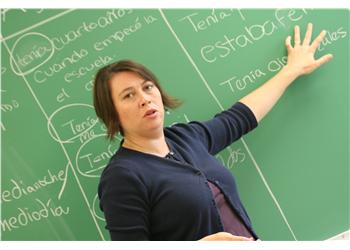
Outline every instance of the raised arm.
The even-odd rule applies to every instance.
[[[285,43],[288,53],[288,60],[286,65],[274,76],[264,84],[241,99],[240,101],[249,107],[254,114],[258,122],[269,112],[292,82],[297,78],[302,75],[308,74],[312,72],[323,64],[331,60],[333,56],[330,54],[325,55],[315,61],[314,55],[316,50],[323,39],[325,37],[326,31],[322,31],[314,41],[310,45],[312,34],[312,24],[308,23],[307,30],[303,42],[301,43],[299,26],[295,26],[294,31],[294,48],[291,44],[291,36],[287,36]]]

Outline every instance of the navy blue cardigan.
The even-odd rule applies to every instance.
[[[98,192],[100,200],[100,206],[104,213],[108,229],[112,240],[198,240],[205,236],[225,230],[222,223],[208,184],[208,180],[216,184],[224,194],[229,204],[239,216],[255,238],[258,238],[252,227],[251,222],[238,194],[234,178],[230,172],[213,156],[257,126],[257,121],[251,110],[244,104],[237,102],[229,109],[218,114],[211,120],[204,122],[191,122],[187,124],[176,124],[164,129],[166,141],[171,151],[179,161],[160,157],[125,148],[121,146],[111,159],[101,176]]]

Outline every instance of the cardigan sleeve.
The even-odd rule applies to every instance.
[[[112,165],[106,168],[106,169],[101,176],[98,192],[100,200],[100,206],[104,213],[107,225],[106,227],[109,231],[112,240],[149,240],[149,224],[148,213],[147,192],[143,182],[138,178],[136,174],[126,168]]]
[[[202,143],[207,149],[210,154],[215,155],[235,141],[239,139],[245,134],[249,132],[258,126],[258,123],[252,111],[244,103],[237,102],[230,108],[216,115],[210,120],[203,122],[198,122],[194,121],[189,123],[190,130],[195,133],[195,135]]]

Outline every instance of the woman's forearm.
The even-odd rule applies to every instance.
[[[297,74],[287,67],[286,66],[269,80],[258,88],[239,100],[250,108],[254,114],[259,123],[263,118],[272,108],[280,98],[283,94],[287,88],[298,76]]]

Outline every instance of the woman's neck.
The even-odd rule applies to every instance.
[[[161,135],[161,136],[154,138],[134,137],[130,136],[126,136],[124,137],[124,141],[122,145],[123,147],[138,151],[163,157],[168,154],[170,150],[169,149],[167,144],[165,140],[164,134]]]

